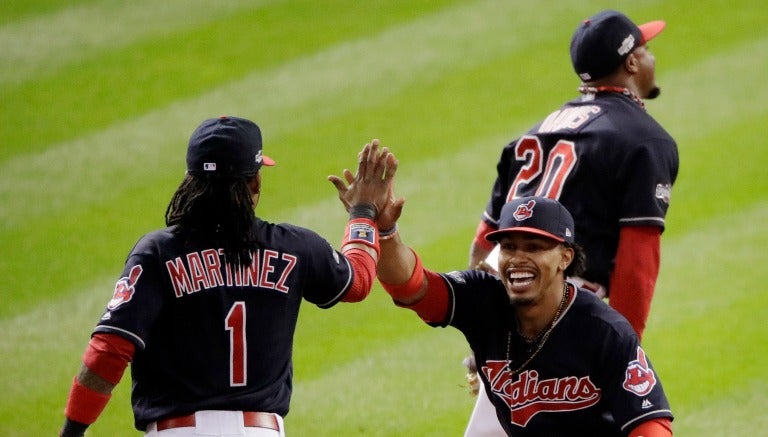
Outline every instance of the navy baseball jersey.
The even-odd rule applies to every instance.
[[[305,299],[322,308],[333,306],[345,295],[353,281],[353,272],[346,258],[314,231],[287,224],[273,224],[257,219],[255,226],[257,239],[263,245],[254,252],[252,263],[237,268],[226,264],[221,248],[205,246],[188,246],[168,228],[150,233],[141,238],[128,256],[122,278],[117,282],[113,297],[94,331],[119,335],[133,342],[137,347],[131,369],[133,379],[132,400],[137,429],[144,430],[147,424],[160,418],[183,415],[202,410],[235,410],[273,412],[283,416],[287,415],[292,388],[292,344],[301,301]]]
[[[511,199],[532,195],[543,196],[559,200],[574,216],[576,231],[576,242],[583,247],[588,255],[587,269],[581,277],[607,286],[618,243],[619,227],[627,225],[663,227],[670,199],[671,188],[677,176],[679,160],[676,142],[634,99],[621,93],[609,92],[577,98],[567,103],[518,139],[505,146],[497,166],[497,177],[482,220],[496,229],[502,206]]]
[[[632,327],[624,318],[592,293],[570,285],[570,299],[543,346],[527,344],[517,332],[514,311],[502,282],[496,277],[485,272],[470,270],[442,275],[449,287],[449,309],[447,318],[440,326],[453,326],[461,331],[474,351],[480,376],[501,424],[510,436],[622,436],[644,421],[655,418],[673,418],[661,384]]]

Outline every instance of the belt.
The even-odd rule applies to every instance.
[[[243,412],[243,423],[245,427],[255,427],[271,429],[280,432],[279,423],[274,413],[254,412]],[[165,419],[157,421],[157,431],[161,431],[169,429],[184,427],[196,427],[195,413],[189,415]]]

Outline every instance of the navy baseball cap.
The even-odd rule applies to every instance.
[[[186,160],[188,173],[195,175],[210,174],[216,174],[228,176],[251,176],[257,174],[262,165],[271,166],[276,162],[262,153],[262,138],[260,128],[253,122],[243,118],[227,116],[204,120],[191,135],[188,146]]]
[[[512,200],[504,205],[501,211],[498,230],[486,234],[486,240],[495,242],[512,232],[523,232],[537,234],[562,242],[574,244],[574,221],[568,210],[556,200],[543,197],[535,197],[531,196]]]
[[[645,44],[660,33],[667,26],[664,21],[654,21],[638,26],[622,13],[612,10],[605,10],[583,21],[574,32],[570,45],[570,54],[574,70],[583,81],[592,81],[605,76],[614,71],[634,49]]]

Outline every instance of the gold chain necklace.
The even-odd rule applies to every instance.
[[[578,91],[583,94],[596,94],[602,92],[613,92],[623,94],[629,97],[638,104],[641,108],[645,109],[644,101],[627,88],[623,87],[609,86],[601,86],[597,87],[579,86]]]
[[[536,348],[524,362],[516,369],[511,374],[517,374],[529,364],[537,355],[543,347],[547,340],[553,330],[555,324],[560,317],[568,300],[570,294],[568,285],[566,281],[563,290],[563,295],[556,314],[543,333],[538,336],[538,343]],[[510,366],[511,362],[510,358],[512,335],[512,328],[510,327],[508,334],[507,349],[506,353],[507,367],[512,370]],[[520,334],[526,341],[531,338]],[[536,339],[531,340],[536,341]]]

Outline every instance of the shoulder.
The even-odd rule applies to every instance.
[[[460,271],[453,271],[440,274],[448,283],[458,285],[476,285],[480,286],[487,285],[501,285],[500,279],[496,276],[487,272],[479,270],[462,270]]]
[[[574,314],[581,319],[580,323],[591,325],[595,329],[602,331],[613,336],[624,338],[631,338],[635,336],[635,332],[625,317],[593,293],[582,288],[578,288],[572,307]]]
[[[453,299],[459,302],[470,301],[477,303],[484,302],[488,302],[495,307],[500,303],[508,303],[508,297],[503,284],[500,279],[496,276],[487,272],[478,270],[464,270],[460,271],[453,271],[439,274],[446,282],[453,296]]]
[[[300,226],[287,223],[272,223],[258,218],[255,225],[258,238],[268,246],[279,245],[282,243],[305,242],[309,243],[326,240],[313,230]]]
[[[173,233],[173,227],[165,227],[167,228],[158,229],[147,233],[138,239],[131,252],[135,254],[142,253],[153,253],[159,251],[160,248],[168,245],[179,238]]]
[[[650,113],[626,96],[618,95],[608,95],[599,99],[601,106],[608,116],[606,118],[617,131],[627,138],[637,138],[641,144],[644,140],[653,140],[656,142],[662,142],[674,145],[675,141],[672,137]]]

